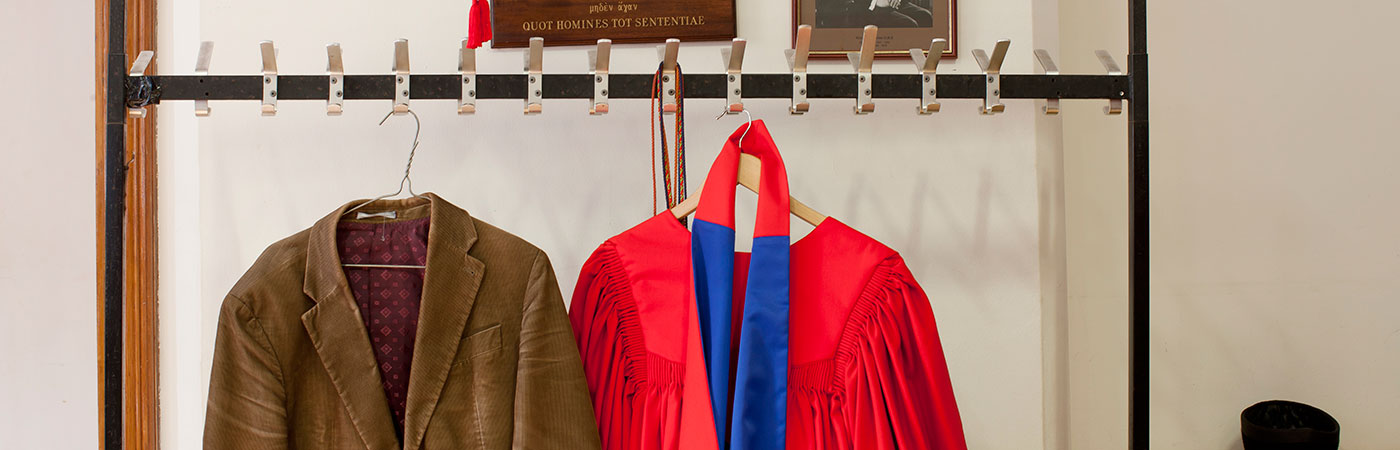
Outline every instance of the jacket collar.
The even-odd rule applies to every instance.
[[[370,450],[418,449],[452,364],[485,270],[485,264],[467,253],[478,239],[474,222],[468,213],[429,192],[422,198],[377,201],[367,206],[367,210],[402,210],[426,205],[429,210],[428,252],[414,353],[410,373],[403,447],[398,445],[375,357],[359,310],[342,269],[336,242],[336,226],[344,212],[363,201],[348,203],[320,220],[310,229],[303,292],[317,304],[302,316],[303,323],[359,434]]]

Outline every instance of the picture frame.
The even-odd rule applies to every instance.
[[[846,53],[859,50],[864,26],[875,25],[879,27],[875,52],[877,58],[908,58],[911,47],[927,49],[933,38],[942,38],[949,41],[942,58],[956,58],[958,54],[956,0],[793,0],[793,41],[796,42],[796,28],[803,24],[811,25],[810,58],[844,58]]]

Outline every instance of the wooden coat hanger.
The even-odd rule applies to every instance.
[[[744,187],[755,193],[758,193],[760,175],[761,161],[758,157],[745,153],[741,153],[740,157],[737,180],[739,185]],[[812,226],[816,226],[828,217],[790,196],[789,200],[791,213]],[[700,193],[689,197],[669,210],[678,219],[682,218],[694,213],[698,207],[700,198]],[[748,131],[746,127],[745,133],[740,137],[740,144]],[[750,115],[748,124],[751,128],[752,119]],[[744,110],[745,114],[749,114],[747,110]]]

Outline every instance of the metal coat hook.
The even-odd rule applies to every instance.
[[[392,114],[400,114],[409,112],[409,107],[411,88],[411,76],[408,39],[397,39],[394,44],[394,50],[393,71],[395,75],[394,101],[392,110]]]
[[[459,48],[459,71],[461,91],[459,98],[458,114],[473,114],[477,111],[475,103],[477,86],[476,79],[476,66],[475,49],[468,46],[469,39],[463,39]]]
[[[194,71],[197,76],[207,76],[208,74],[214,45],[214,41],[202,41],[198,53]],[[194,100],[194,112],[197,117],[204,117],[209,116],[211,111],[207,97]]]
[[[940,38],[932,40],[926,56],[922,49],[911,48],[909,52],[916,70],[921,71],[921,103],[917,110],[919,114],[926,115],[941,111],[941,106],[937,101],[937,68],[947,44],[947,40]]]
[[[1046,49],[1035,49],[1034,54],[1038,62],[1044,70],[1046,75],[1059,75],[1059,71],[1057,66]],[[1058,115],[1060,111],[1060,98],[1048,98],[1043,109],[1044,114],[1049,115]]]
[[[341,115],[343,111],[344,89],[344,70],[342,58],[342,50],[339,43],[331,43],[326,46],[328,61],[327,69],[328,77],[326,114],[332,116]]]
[[[812,29],[811,25],[803,24],[798,27],[794,48],[785,50],[785,55],[791,71],[792,85],[791,104],[789,110],[791,114],[805,114],[810,108],[810,104],[807,100],[807,67]]]
[[[127,100],[128,110],[128,117],[133,118],[144,118],[146,114],[145,106],[150,103],[151,91],[153,89],[148,81],[136,85],[135,97],[143,100],[138,102],[132,101],[130,95]],[[128,74],[133,77],[143,77],[148,67],[154,56],[154,51],[141,51],[132,65]]]
[[[1098,50],[1095,52],[1101,63],[1105,68],[1109,75],[1113,75],[1117,76],[1123,74],[1122,70],[1118,64],[1108,52],[1104,50]],[[1112,115],[1117,115],[1122,113],[1122,99],[1109,99],[1109,105],[1104,108],[1105,114]]]
[[[608,113],[608,95],[611,39],[598,39],[596,49],[589,50],[590,75],[592,75],[594,88],[589,111],[590,115],[600,115]]]
[[[527,97],[524,109],[526,115],[542,113],[542,83],[543,79],[542,66],[544,41],[543,37],[532,37],[529,41],[529,50],[524,56],[524,69],[527,73]]]
[[[734,38],[731,43],[731,48],[721,48],[721,56],[727,68],[726,91],[727,104],[725,112],[729,114],[736,114],[745,110],[742,100],[742,67],[746,43],[743,38]]]
[[[983,115],[990,115],[1004,112],[1006,106],[1000,102],[1001,92],[1001,80],[1000,73],[1010,42],[1009,38],[997,41],[990,59],[983,49],[973,49],[973,55],[982,70],[987,82],[985,91],[984,104],[980,111]]]
[[[854,108],[854,112],[859,115],[872,113],[875,109],[872,96],[874,49],[878,32],[878,27],[874,25],[866,25],[863,31],[860,52],[850,52],[846,55],[857,73],[857,102]]]
[[[677,61],[680,39],[671,38],[666,40],[664,45],[657,47],[658,57],[661,61],[662,101],[662,111],[666,114],[674,114],[677,110]]]
[[[276,50],[272,41],[260,41],[260,53],[262,62],[263,84],[263,95],[261,107],[261,115],[266,116],[276,115],[277,107],[278,71],[276,60]]]

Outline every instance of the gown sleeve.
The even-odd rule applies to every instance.
[[[626,412],[626,346],[623,340],[620,320],[613,306],[619,296],[631,295],[615,249],[610,243],[605,243],[590,256],[583,267],[571,301],[569,316],[584,369],[585,377],[604,449],[622,449],[620,436],[624,435],[624,421],[620,419]]]
[[[930,302],[900,257],[893,256],[882,263],[863,292],[852,315],[863,338],[846,340],[838,351],[848,358],[842,384],[845,392],[851,436],[856,448],[887,450],[963,450],[967,448]]]
[[[636,265],[625,263],[615,243],[609,241],[600,246],[583,266],[571,303],[569,315],[584,368],[585,378],[591,397],[602,447],[606,450],[672,450],[689,447],[692,443],[683,441],[686,431],[682,424],[682,398],[686,365],[650,352],[646,344],[638,302],[632,287],[632,278]],[[680,339],[682,326],[662,336],[668,339]]]

